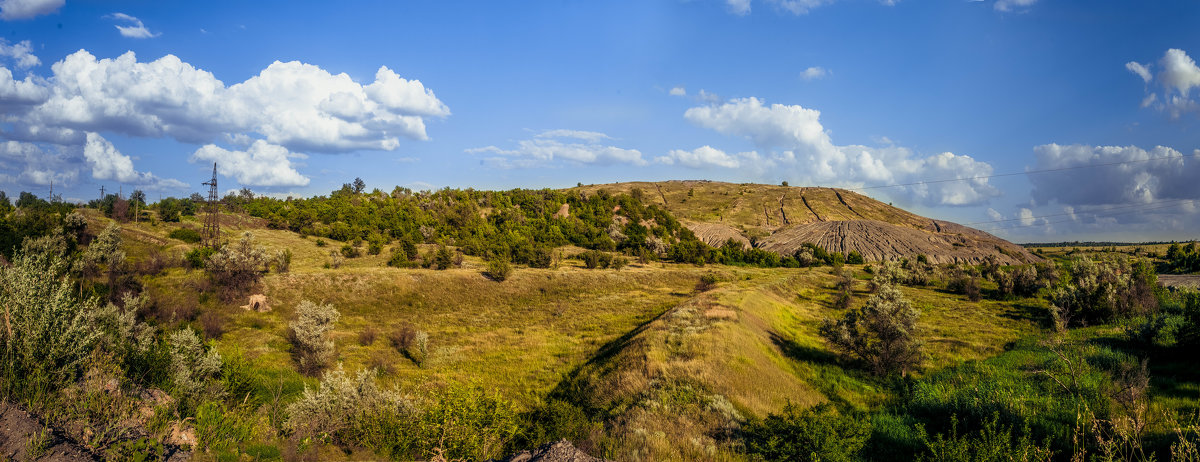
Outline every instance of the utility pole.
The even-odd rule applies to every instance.
[[[106,196],[105,195],[105,187],[103,184],[100,189],[100,200],[103,201]]]
[[[202,235],[203,245],[215,250],[219,247],[220,234],[219,217],[219,202],[217,186],[217,165],[214,161],[214,168],[211,180],[202,184],[210,187],[206,207],[206,211]]]

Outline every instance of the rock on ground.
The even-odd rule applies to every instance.
[[[604,459],[591,456],[578,449],[570,442],[564,439],[554,443],[548,443],[533,450],[527,450],[519,452],[507,458],[501,459],[496,462],[609,462]]]

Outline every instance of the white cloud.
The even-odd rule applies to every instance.
[[[989,207],[986,212],[988,216],[991,220],[999,222],[1000,221],[1004,221],[1004,215],[999,212]]]
[[[113,59],[98,59],[82,49],[53,64],[50,78],[28,77],[23,81],[15,81],[8,70],[0,67],[0,105],[9,108],[0,119],[11,124],[11,136],[54,136],[32,141],[84,142],[79,131],[112,132],[141,137],[171,137],[184,142],[207,143],[242,133],[296,151],[345,152],[363,149],[394,150],[399,146],[399,137],[426,140],[425,118],[449,116],[449,109],[419,81],[402,79],[386,67],[380,68],[373,83],[363,86],[344,74],[332,74],[318,67],[298,62],[275,62],[254,77],[228,87],[209,72],[198,69],[170,54],[152,62],[139,62],[132,51]]]
[[[87,132],[83,150],[84,158],[92,170],[92,178],[100,180],[109,180],[127,184],[142,185],[170,188],[180,188],[188,186],[174,179],[161,179],[148,172],[139,172],[134,169],[132,159],[128,156],[123,154],[110,142],[97,133]]]
[[[997,0],[994,4],[994,9],[998,11],[1008,12],[1011,11],[1022,11],[1026,10],[1037,2],[1039,0]]]
[[[65,4],[65,0],[0,0],[0,18],[7,21],[25,19],[29,19],[38,16],[54,13]]]
[[[302,175],[291,166],[290,158],[302,157],[302,155],[290,153],[286,148],[257,139],[246,151],[229,150],[210,144],[201,147],[194,152],[188,161],[193,162],[205,161],[217,163],[218,172],[223,175],[233,177],[241,184],[247,186],[308,186],[310,179]]]
[[[748,15],[751,11],[751,0],[725,0],[730,12],[739,15]]]
[[[560,160],[581,164],[605,165],[618,164],[647,165],[641,152],[635,149],[625,149],[598,143],[601,140],[612,139],[606,134],[595,132],[568,130],[550,130],[537,135],[532,139],[519,141],[515,149],[503,149],[493,146],[464,150],[469,154],[494,154],[483,160],[496,168],[528,168],[549,166]]]
[[[1033,213],[1031,209],[1027,208],[1020,208],[1017,215],[1020,222],[1022,226],[1032,226],[1035,222],[1035,218]]]
[[[19,69],[26,69],[40,65],[41,63],[40,59],[32,53],[32,46],[30,41],[26,40],[10,45],[2,38],[0,38],[0,56],[10,57]]]
[[[28,186],[47,186],[53,183],[59,185],[73,182],[78,178],[79,166],[77,160],[57,149],[45,150],[35,144],[9,140],[0,143],[0,184]]]
[[[835,144],[819,120],[820,112],[797,105],[767,104],[754,97],[731,100],[722,104],[694,107],[685,111],[685,118],[696,125],[728,135],[742,137],[754,143],[761,150],[772,154],[766,157],[758,157],[757,164],[770,163],[770,168],[759,168],[760,171],[778,173],[780,169],[790,169],[789,176],[816,183],[832,183],[849,186],[908,183],[926,179],[965,178],[961,181],[911,185],[897,189],[909,198],[933,205],[968,205],[981,203],[1000,194],[984,177],[992,174],[992,167],[971,157],[947,152],[922,158],[905,148],[896,146],[872,147],[857,145],[840,146]],[[740,158],[740,167],[746,168],[750,162]]]
[[[1145,83],[1149,83],[1152,78],[1152,75],[1148,65],[1143,65],[1139,63],[1131,61],[1126,63],[1126,69],[1142,78]]]
[[[677,164],[692,168],[720,167],[725,168],[739,168],[742,164],[738,157],[754,158],[758,155],[753,152],[740,154],[736,156],[732,156],[718,149],[705,145],[690,151],[684,150],[671,150],[668,155],[656,158],[656,162],[668,165]]]
[[[1031,170],[1064,169],[1068,170],[1028,175],[1033,187],[1031,194],[1034,200],[1041,204],[1054,202],[1075,207],[1118,204],[1147,204],[1162,200],[1195,198],[1200,195],[1200,184],[1194,180],[1200,175],[1200,165],[1194,160],[1186,161],[1180,152],[1169,147],[1157,146],[1149,150],[1133,146],[1103,146],[1047,144],[1033,148],[1037,164]],[[1091,167],[1097,164],[1122,164]],[[1200,149],[1194,153],[1200,156]]]
[[[778,7],[793,14],[798,15],[806,14],[812,9],[828,3],[832,3],[833,0],[770,0]]]
[[[115,26],[121,35],[128,38],[138,38],[140,39],[158,37],[162,33],[153,33],[149,31],[141,20],[135,17],[120,12],[111,14],[109,17],[132,25],[127,26],[117,25]]]
[[[721,99],[718,95],[708,92],[702,89],[697,92],[696,97],[697,100],[708,103],[716,103],[721,101]]]
[[[668,93],[672,96],[686,96],[686,89],[681,86],[677,86],[670,89]]]
[[[818,66],[816,67],[810,67],[804,70],[801,74],[801,78],[805,80],[813,80],[822,78],[827,77],[831,73],[826,69]]]
[[[606,134],[598,132],[577,130],[556,129],[542,132],[534,136],[537,138],[571,138],[594,142],[614,139]]]
[[[1192,90],[1200,86],[1200,68],[1184,50],[1172,48],[1167,50],[1159,61],[1160,72],[1156,75],[1151,75],[1151,66],[1133,62],[1126,63],[1126,68],[1141,77],[1147,85],[1146,94],[1141,103],[1141,107],[1152,107],[1165,112],[1172,118],[1179,118],[1182,114],[1192,112],[1200,114],[1200,99],[1193,96]],[[1161,96],[1149,84],[1156,80],[1162,88]]]

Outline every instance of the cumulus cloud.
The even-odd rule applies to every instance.
[[[1146,204],[1162,200],[1200,198],[1200,183],[1195,180],[1200,174],[1200,167],[1194,158],[1185,161],[1183,154],[1169,147],[1157,146],[1148,150],[1133,146],[1104,146],[1046,144],[1034,148],[1036,163],[1030,170],[1061,169],[1065,170],[1027,175],[1034,187],[1030,195],[1041,205],[1053,202],[1074,207],[1119,204]],[[1091,166],[1115,163],[1119,165]],[[1193,155],[1200,155],[1199,149]]]
[[[1004,12],[1017,11],[1025,11],[1039,0],[997,0],[993,6],[995,10]]]
[[[188,161],[193,162],[215,162],[219,173],[236,179],[240,184],[248,186],[308,186],[310,179],[302,175],[292,167],[290,159],[304,156],[289,152],[286,148],[257,139],[249,148],[243,151],[225,149],[212,144],[205,145],[194,152]]]
[[[990,165],[967,156],[947,152],[925,157],[916,156],[911,150],[898,146],[875,147],[856,145],[837,146],[819,121],[820,111],[796,105],[766,104],[761,100],[751,97],[687,109],[684,116],[691,123],[723,134],[745,138],[770,155],[757,158],[757,163],[770,163],[771,171],[787,170],[791,177],[817,183],[833,183],[848,186],[909,183],[925,179],[965,179],[957,181],[911,185],[899,188],[903,196],[931,205],[969,205],[981,203],[1000,194],[985,178],[993,172]],[[745,167],[747,162],[742,158],[738,166]]]
[[[1192,90],[1200,86],[1200,69],[1195,62],[1184,50],[1171,48],[1167,50],[1158,62],[1159,72],[1155,76],[1151,71],[1153,65],[1134,62],[1126,62],[1126,69],[1140,77],[1146,85],[1146,94],[1141,103],[1142,107],[1154,107],[1167,113],[1172,118],[1179,118],[1182,114],[1192,112],[1200,114],[1200,100],[1192,94]],[[1151,85],[1156,82],[1161,91]]]
[[[139,172],[134,169],[132,159],[118,150],[113,144],[99,134],[88,132],[86,136],[86,141],[83,147],[83,156],[92,171],[92,178],[100,180],[109,180],[129,184],[171,188],[180,188],[188,186],[177,180],[159,178],[148,172]]]
[[[662,156],[655,159],[656,162],[668,165],[677,164],[692,168],[720,167],[727,168],[739,168],[742,164],[740,158],[751,159],[757,159],[757,153],[753,152],[743,153],[736,155],[730,155],[718,149],[705,145],[690,151],[686,150],[671,150],[667,156]]]
[[[805,80],[810,80],[820,79],[828,76],[830,73],[827,69],[817,66],[815,67],[810,67],[804,70],[801,74],[801,78]]]
[[[7,111],[0,119],[11,124],[10,137],[28,136],[30,141],[83,142],[83,131],[112,132],[141,137],[170,137],[188,143],[207,143],[235,134],[246,134],[295,151],[345,152],[363,149],[395,150],[401,137],[417,140],[428,139],[424,119],[449,116],[449,109],[419,81],[402,79],[387,67],[380,68],[373,83],[361,85],[345,74],[332,74],[314,65],[297,62],[275,62],[254,77],[229,87],[205,70],[197,69],[172,54],[151,62],[139,62],[132,51],[113,59],[99,59],[82,49],[54,64],[49,78],[31,77],[16,82],[8,70],[0,67],[0,106],[21,108]],[[40,134],[54,138],[35,139]]]
[[[40,65],[41,61],[36,55],[32,54],[32,46],[30,41],[26,40],[10,45],[4,39],[0,38],[0,56],[7,57],[12,60],[18,69],[26,69]]]
[[[1028,208],[1020,208],[1017,215],[1018,219],[1022,226],[1032,226],[1035,222],[1035,217],[1032,210]]]
[[[682,97],[687,95],[686,89],[681,86],[675,86],[668,91],[671,96],[678,96]]]
[[[560,160],[578,164],[607,165],[618,164],[646,165],[641,152],[635,149],[626,149],[599,143],[612,138],[602,133],[571,130],[549,130],[541,133],[528,140],[519,140],[515,149],[502,149],[496,146],[489,146],[464,150],[469,154],[492,154],[483,161],[495,167],[506,168],[526,168],[550,166]]]
[[[0,19],[8,21],[14,20],[29,19],[38,16],[54,13],[65,4],[65,0],[0,0]]]
[[[161,33],[151,33],[141,20],[135,17],[120,12],[111,14],[109,17],[130,25],[115,25],[116,28],[122,36],[129,38],[137,38],[141,39],[148,38],[152,38],[161,35]]]
[[[36,144],[9,140],[0,143],[0,184],[19,186],[47,186],[52,183],[60,185],[73,182],[78,178],[79,166],[74,157],[66,154],[57,148],[44,149]]]

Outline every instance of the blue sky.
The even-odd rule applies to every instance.
[[[1017,241],[1194,239],[1198,223],[1200,125],[1199,2],[1022,0],[946,1],[802,0],[438,2],[347,2],[341,6],[302,2],[87,2],[68,0],[0,0],[0,190],[48,192],[50,180],[66,200],[91,200],[100,189],[146,189],[150,198],[189,195],[219,161],[222,189],[246,187],[263,194],[321,195],[360,176],[372,187],[536,188],[637,180],[704,179],[850,188],[1050,169],[1055,172],[863,191],[924,215],[967,223]]]

